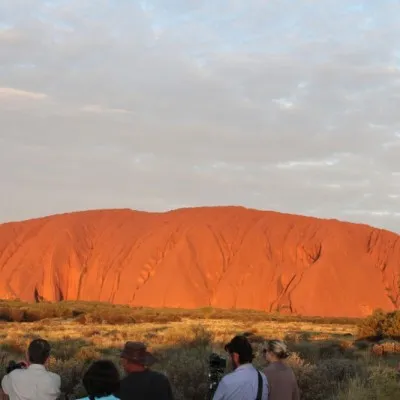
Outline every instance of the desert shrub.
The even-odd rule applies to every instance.
[[[25,315],[24,311],[21,309],[9,307],[2,307],[0,310],[0,320],[6,321],[9,322],[20,322],[24,321]]]
[[[383,311],[378,309],[373,312],[370,316],[360,321],[358,328],[358,338],[366,338],[381,337],[383,334],[383,323],[385,319],[386,315]]]
[[[307,342],[301,342],[299,343],[289,343],[289,350],[298,354],[301,358],[302,359],[308,362],[316,362],[319,360],[320,356],[319,346],[313,343]]]
[[[190,347],[195,347],[206,348],[212,344],[213,340],[213,333],[205,328],[204,326],[200,325],[193,325],[190,330],[191,334],[191,338],[189,339],[189,343],[185,339],[186,344],[190,344]]]
[[[359,350],[366,350],[372,345],[366,340],[357,340],[352,344]]]
[[[391,400],[400,398],[400,388],[398,379],[393,372],[394,371],[387,368],[375,367],[370,371],[370,375],[366,378],[358,377],[351,379],[348,383],[340,392],[334,400]]]
[[[307,364],[300,356],[298,353],[292,352],[288,358],[287,358],[286,362],[292,369],[297,370],[303,367]]]
[[[94,336],[98,336],[102,334],[102,332],[100,330],[96,329],[91,329],[87,331],[84,331],[82,334],[82,336],[89,338]]]
[[[373,338],[377,339],[388,338],[393,338],[400,337],[400,310],[394,311],[395,312],[386,313],[381,310],[376,310],[373,314],[365,319],[360,321],[358,325],[358,337],[363,338]]]
[[[85,370],[91,362],[87,361],[84,362],[73,359],[65,360],[56,359],[55,357],[51,357],[49,360],[48,368],[52,371],[60,375],[62,383],[61,390],[64,394],[68,394],[85,395],[84,391],[79,387]]]
[[[188,329],[184,336],[177,340],[177,344],[172,347],[161,349],[155,352],[155,354],[159,360],[159,364],[154,367],[165,373],[170,380],[174,391],[174,398],[177,400],[191,399],[196,400],[202,400],[206,398],[207,388],[208,358],[211,351],[213,334],[200,325],[194,325]]]
[[[2,342],[0,346],[2,351],[13,355],[18,356],[24,355],[25,352],[27,347],[26,343],[20,339],[9,339],[7,340]]]
[[[296,332],[290,332],[285,335],[283,340],[288,343],[299,343],[303,342],[308,341],[312,338],[312,334],[309,332],[303,332],[300,331]]]
[[[395,341],[391,340],[385,340],[373,345],[371,350],[372,354],[376,355],[377,356],[381,356],[389,354],[399,354],[400,352],[400,342]]]
[[[112,324],[127,323],[142,323],[146,322],[158,323],[179,322],[185,318],[193,320],[200,319],[216,319],[233,320],[245,322],[308,322],[318,324],[327,324],[334,323],[344,325],[353,325],[359,320],[352,318],[338,318],[306,317],[294,315],[288,315],[252,310],[237,310],[215,309],[210,307],[186,310],[182,309],[154,309],[143,307],[131,307],[124,305],[115,305],[105,302],[62,301],[57,303],[46,302],[34,303],[27,303],[16,300],[8,301],[0,299],[0,320],[10,322],[32,322],[47,319],[60,318],[64,319],[77,318],[77,321],[86,324],[93,322],[103,322]],[[83,316],[89,316],[86,318],[78,318]]]
[[[102,353],[90,346],[87,346],[80,348],[76,353],[74,358],[78,361],[89,362],[100,359],[102,355]]]
[[[340,357],[344,354],[345,350],[341,343],[336,341],[326,341],[319,344],[318,343],[319,354],[319,358],[323,359],[327,359],[331,358]]]
[[[50,342],[52,350],[51,349],[51,354],[54,358],[58,360],[65,361],[75,358],[78,352],[83,348],[89,344],[83,340],[74,340],[68,339],[70,340],[56,341]]]
[[[252,335],[248,337],[249,342],[254,346],[254,345],[259,344],[264,344],[266,340],[264,336],[258,335]]]
[[[400,387],[399,382],[398,375],[395,369],[385,366],[372,366],[368,368],[367,386],[369,393],[367,399],[375,400],[375,399],[379,400],[400,399]]]
[[[382,329],[384,337],[388,337],[393,338],[397,337],[400,338],[400,310],[396,310],[398,311],[391,312],[386,314],[382,324]]]
[[[350,379],[347,385],[341,385],[345,387],[339,392],[335,398],[335,400],[366,400],[370,399],[372,400],[370,396],[371,394],[368,388],[363,379],[356,377],[357,378]]]
[[[7,365],[12,358],[12,355],[2,350],[0,353],[0,383],[1,381],[1,380],[5,374]]]
[[[337,394],[339,390],[338,382],[346,383],[357,375],[358,367],[355,363],[350,360],[340,359],[333,359],[329,360],[324,360],[314,365],[306,364],[295,370],[300,388],[302,400],[325,400],[331,398]]]
[[[192,347],[186,346],[179,348],[180,347],[171,348],[164,352],[163,362],[158,369],[165,373],[170,380],[174,391],[174,398],[177,400],[191,399],[196,400],[202,400],[206,398],[207,390],[208,356],[212,350],[206,346]]]

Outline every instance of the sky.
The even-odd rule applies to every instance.
[[[141,0],[0,0],[0,222],[20,220],[57,213],[100,208],[128,208],[150,211],[161,211],[190,206],[234,205],[364,223],[400,233],[400,45],[400,0]]]

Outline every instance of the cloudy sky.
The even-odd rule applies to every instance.
[[[203,205],[237,205],[360,222],[400,232],[400,23],[400,1],[388,0],[142,0],[0,0],[0,221],[17,220],[67,211],[100,208],[131,208],[151,211]]]

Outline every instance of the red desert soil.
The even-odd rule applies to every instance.
[[[208,306],[220,308],[242,308],[284,312],[316,316],[365,316],[376,308],[391,310],[400,307],[400,235],[364,225],[234,207],[202,207],[176,210],[164,213],[150,213],[127,210],[107,210],[78,212],[0,225],[0,298],[15,298],[30,301],[40,298],[51,301],[74,300],[104,301],[154,307],[173,307],[190,308]]]

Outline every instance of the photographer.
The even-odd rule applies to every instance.
[[[235,336],[224,348],[229,354],[234,371],[224,376],[220,382],[212,400],[268,400],[268,385],[266,376],[255,368],[252,363],[254,357],[252,347],[248,340],[245,336]]]
[[[60,376],[48,371],[45,366],[50,354],[50,346],[48,342],[42,339],[36,339],[31,342],[28,348],[27,355],[28,363],[11,364],[1,383],[2,391],[2,396],[7,395],[10,400],[56,400],[61,393],[60,389],[61,383]]]

